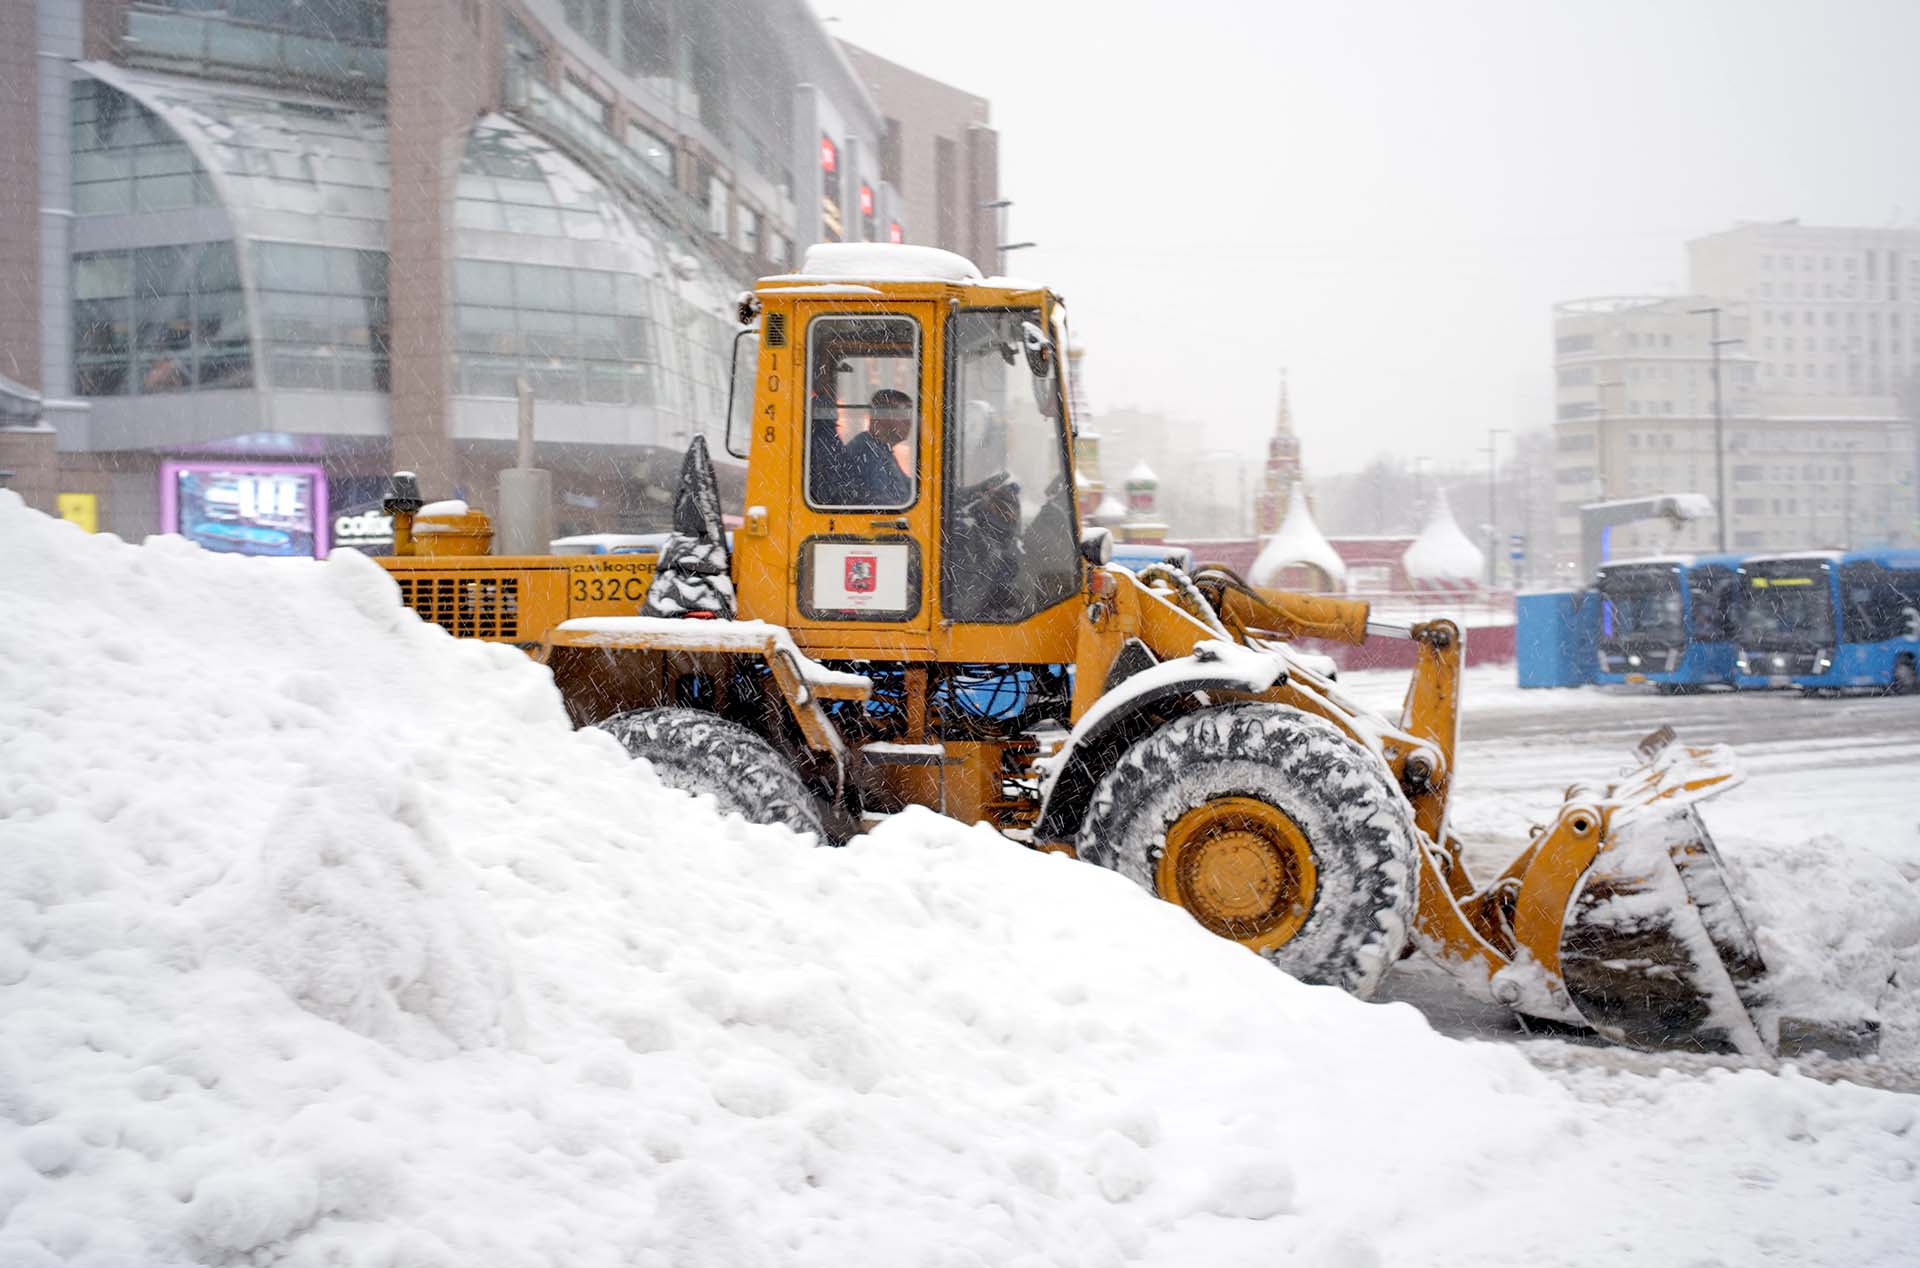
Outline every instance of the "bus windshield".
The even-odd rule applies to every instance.
[[[1622,573],[1608,573],[1597,582],[1602,600],[1602,637],[1621,638],[1632,636],[1670,636],[1677,639],[1683,635],[1683,604],[1677,578],[1668,568],[1638,569]]]
[[[1823,644],[1831,642],[1833,630],[1830,589],[1826,570],[1818,565],[1777,565],[1750,572],[1747,578],[1747,598],[1742,619],[1742,640],[1756,645]]]

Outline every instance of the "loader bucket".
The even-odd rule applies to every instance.
[[[1765,967],[1752,931],[1727,882],[1717,849],[1695,809],[1695,802],[1731,787],[1740,778],[1728,749],[1682,747],[1664,727],[1641,745],[1646,764],[1611,789],[1599,804],[1604,827],[1599,847],[1566,907],[1558,948],[1561,979],[1573,1006],[1595,1032],[1638,1048],[1768,1055],[1753,1012],[1764,1000]]]

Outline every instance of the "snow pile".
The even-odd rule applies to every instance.
[[[1454,588],[1461,583],[1476,583],[1484,575],[1485,555],[1463,532],[1452,514],[1444,489],[1436,489],[1428,520],[1420,534],[1402,555],[1402,563],[1414,588]]]
[[[1412,1010],[1301,986],[1113,875],[916,813],[840,851],[806,849],[784,830],[750,827],[659,785],[605,734],[569,730],[548,676],[512,650],[454,641],[400,609],[386,575],[350,551],[321,564],[208,555],[167,537],[137,549],[34,514],[0,492],[0,1261],[9,1267],[215,1264],[493,1266],[1328,1264],[1901,1263],[1913,1246],[1920,1098],[1746,1071],[1694,1078],[1542,1074],[1512,1050],[1439,1039]]]
[[[1318,528],[1307,504],[1303,486],[1296,483],[1291,491],[1287,511],[1277,532],[1264,545],[1253,563],[1249,579],[1254,585],[1282,589],[1283,573],[1289,568],[1302,565],[1318,570],[1326,578],[1329,590],[1340,591],[1345,587],[1346,564]]]

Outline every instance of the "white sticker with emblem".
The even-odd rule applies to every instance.
[[[910,606],[908,591],[910,548],[907,543],[819,543],[813,545],[811,606],[818,611],[858,611],[901,612]]]

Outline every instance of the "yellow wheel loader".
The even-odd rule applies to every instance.
[[[461,505],[425,507],[411,480],[395,479],[396,556],[385,560],[410,606],[459,635],[518,643],[549,668],[575,723],[605,728],[667,780],[757,821],[785,823],[830,845],[908,806],[923,806],[1112,869],[1298,977],[1368,995],[1398,958],[1420,950],[1483,1000],[1641,1047],[1765,1053],[1756,1015],[1765,969],[1694,805],[1738,778],[1729,752],[1649,736],[1630,774],[1574,789],[1498,877],[1475,879],[1447,822],[1457,752],[1462,634],[1451,621],[1382,625],[1361,600],[1257,591],[1224,567],[1124,569],[1110,564],[1110,538],[1076,521],[1065,305],[1049,291],[980,275],[965,259],[923,247],[816,246],[798,274],[765,278],[742,301],[726,446],[747,465],[743,515],[729,542],[703,440],[688,451],[671,539],[659,555],[488,556],[486,517]],[[1290,640],[1412,639],[1418,662],[1400,716],[1384,719],[1357,705]]]

